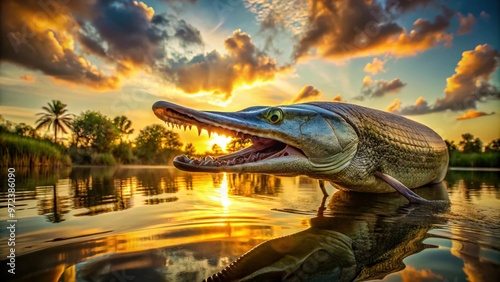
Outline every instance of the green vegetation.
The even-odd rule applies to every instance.
[[[36,122],[36,129],[24,123],[16,124],[6,120],[0,115],[0,166],[26,167],[43,166],[61,166],[73,164],[95,165],[138,164],[171,164],[173,157],[179,154],[185,154],[189,156],[198,157],[208,154],[217,155],[222,154],[223,150],[218,144],[213,144],[211,152],[197,153],[195,147],[192,143],[182,144],[178,134],[159,124],[150,125],[141,130],[134,140],[129,140],[129,136],[134,133],[132,122],[125,115],[117,116],[112,119],[96,111],[86,111],[77,116],[69,114],[65,104],[58,100],[54,100],[43,108],[44,112],[36,114],[41,116]],[[495,140],[483,146],[483,141],[466,132],[457,145],[454,141],[445,140],[450,154],[450,166],[457,167],[500,167],[500,139]],[[251,145],[250,139],[234,138],[227,145],[225,149],[229,152],[234,152]],[[58,132],[68,133],[70,129],[72,133],[70,139],[64,142],[57,137]],[[38,130],[44,128],[52,130],[53,136],[41,136]]]
[[[170,163],[176,154],[181,153],[182,144],[178,134],[166,129],[165,127],[159,124],[156,124],[148,126],[140,132],[136,139],[137,156],[142,163],[150,164],[165,163]]]
[[[47,140],[33,138],[17,135],[12,133],[2,132],[0,135],[0,166],[20,167],[33,166],[64,166],[71,165],[71,161],[68,154],[66,152],[66,148],[53,143]]]
[[[450,156],[450,166],[453,167],[500,167],[500,139],[495,140],[485,146],[483,151],[483,143],[479,138],[475,138],[472,134],[466,133],[462,135],[462,139],[457,145],[452,141],[445,140]]]

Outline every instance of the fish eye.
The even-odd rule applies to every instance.
[[[272,108],[267,112],[266,116],[265,116],[268,121],[273,124],[279,124],[283,119],[283,115],[284,117],[282,110],[278,108]]]

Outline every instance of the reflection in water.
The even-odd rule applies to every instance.
[[[20,175],[16,215],[19,227],[16,231],[16,281],[200,281],[218,272],[247,252],[246,258],[240,261],[243,270],[236,273],[241,279],[272,280],[287,278],[292,281],[355,280],[382,279],[386,281],[489,281],[500,275],[500,212],[499,172],[468,172],[450,171],[445,182],[447,193],[441,188],[424,188],[416,191],[425,198],[437,199],[449,196],[451,205],[442,209],[411,205],[399,194],[373,195],[337,192],[329,186],[332,193],[323,217],[316,217],[316,211],[323,197],[316,181],[305,177],[285,178],[264,175],[184,173],[169,167],[141,167],[110,168],[82,167],[71,171],[50,173],[43,171],[37,176],[31,172],[29,177]],[[5,187],[2,197],[1,219],[5,219]]]
[[[68,195],[61,196],[62,191],[58,191],[57,185],[55,184],[51,186],[42,186],[36,187],[36,192],[38,204],[38,214],[41,215],[45,215],[45,216],[49,222],[58,223],[64,220],[63,215],[68,213],[70,210],[70,206],[69,201],[70,199]]]
[[[294,234],[268,241],[256,247],[207,280],[212,281],[336,281],[345,281],[375,279],[382,278],[392,272],[404,269],[403,258],[424,249],[422,241],[431,227],[445,221],[438,216],[448,208],[447,203],[440,206],[408,206],[405,199],[396,194],[386,195],[365,195],[338,191],[331,199],[325,216],[312,218],[309,222],[310,228]],[[448,200],[444,185],[433,185],[435,186],[418,189],[418,193],[427,199],[440,200]],[[294,212],[290,210],[282,210],[286,212]]]

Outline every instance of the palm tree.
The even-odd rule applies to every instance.
[[[36,114],[37,116],[41,116],[36,122],[36,130],[46,127],[48,129],[54,128],[54,142],[57,142],[57,132],[61,131],[64,133],[68,133],[66,127],[71,128],[72,119],[72,115],[67,113],[66,104],[64,104],[59,100],[52,100],[52,103],[48,103],[48,107],[41,107],[46,111]]]
[[[134,129],[131,128],[132,123],[126,116],[122,115],[123,116],[118,116],[114,118],[113,123],[120,133],[120,143],[123,142],[123,137],[126,136],[128,141],[128,136],[134,132]]]

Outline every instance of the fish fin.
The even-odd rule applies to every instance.
[[[323,193],[324,197],[327,197],[328,195],[327,190],[326,192],[325,184],[324,180],[319,180],[319,185]]]
[[[423,198],[411,190],[403,184],[396,179],[391,176],[377,171],[374,175],[376,177],[387,183],[403,196],[408,199],[410,203],[415,203],[420,204],[429,203],[429,201]]]

